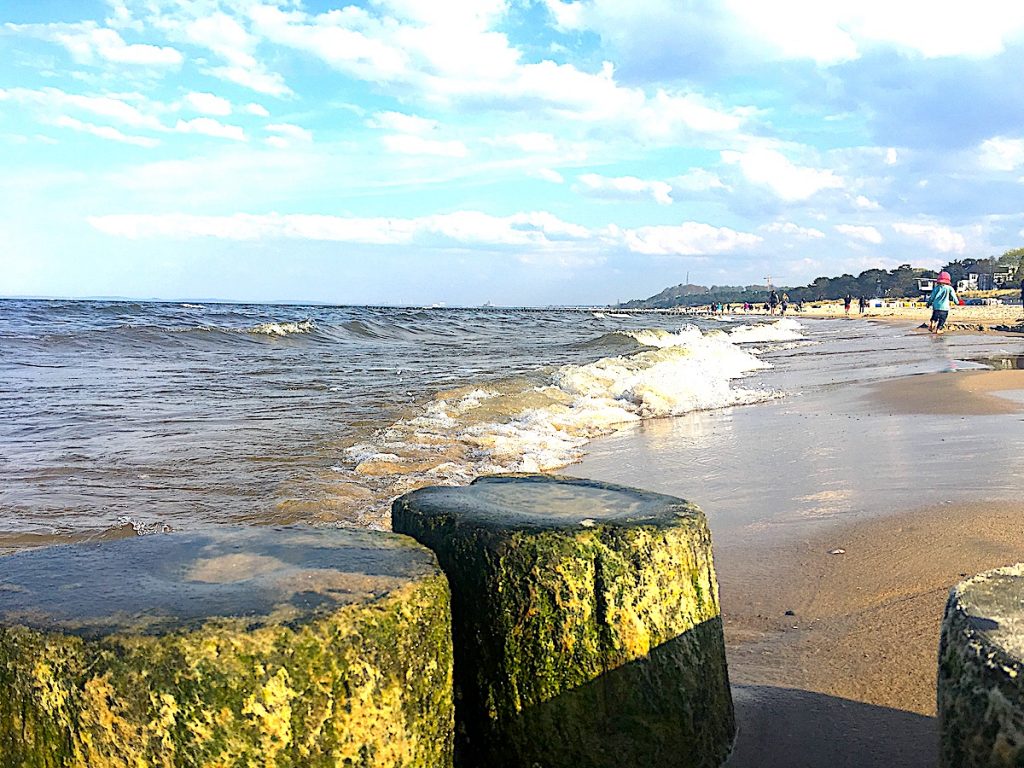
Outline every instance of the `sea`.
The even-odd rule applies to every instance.
[[[711,464],[730,467],[720,484],[751,489],[745,498],[756,500],[759,478],[744,477],[743,449],[732,447],[733,463],[720,462],[717,422],[740,411],[808,401],[818,394],[899,376],[1024,365],[1024,345],[1018,337],[950,334],[939,340],[901,325],[854,319],[618,312],[613,310],[319,306],[225,303],[0,299],[0,548],[139,535],[224,525],[305,524],[388,529],[391,500],[419,486],[465,484],[481,474],[569,470],[599,447],[607,466],[632,466],[632,484],[644,485],[644,471],[620,439],[655,424],[693,425],[652,449],[663,457],[689,457],[673,473]],[[771,421],[755,422],[737,445],[771,445],[786,438]],[[801,472],[761,457],[750,473]],[[1007,482],[1019,488],[1022,478],[1012,472]]]

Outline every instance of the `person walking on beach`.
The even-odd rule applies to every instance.
[[[777,293],[774,288],[770,290],[768,298],[768,302],[770,309],[770,314],[774,316],[777,307],[779,303],[779,297]]]
[[[1024,280],[1023,278],[1020,282],[1020,293],[1021,303],[1023,307],[1024,305]]]
[[[867,301],[864,296],[860,296],[858,301],[859,309],[859,314],[863,315],[867,306]]]
[[[844,298],[844,306],[845,314],[847,317],[849,316],[852,303],[852,294],[847,293]]]
[[[936,283],[925,305],[933,309],[929,324],[929,331],[938,335],[943,335],[951,303],[958,304],[960,300],[951,285],[951,278],[949,272],[941,271],[937,279]]]

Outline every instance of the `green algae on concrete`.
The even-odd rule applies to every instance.
[[[937,707],[940,724],[940,765],[944,768],[1004,768],[1024,766],[1024,605],[1024,563],[983,573],[961,583],[951,590],[944,617],[940,642],[937,695]]]
[[[420,488],[394,502],[392,526],[434,550],[451,583],[456,685],[456,764],[465,768],[581,768],[630,765],[688,767],[719,766],[730,749],[734,726],[710,536],[702,511],[681,499],[591,481],[541,475],[482,477],[466,488]]]
[[[24,768],[226,768],[230,767],[289,768],[364,767],[441,768],[451,765],[453,729],[449,590],[432,554],[405,536],[364,531],[294,528],[226,528],[210,532],[157,535],[113,542],[47,547],[0,558],[0,765]]]

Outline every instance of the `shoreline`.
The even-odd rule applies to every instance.
[[[628,484],[629,473],[642,467],[650,487],[691,500],[709,512],[739,734],[728,768],[823,766],[934,768],[938,760],[935,686],[940,625],[949,589],[964,578],[1024,559],[1024,535],[1016,493],[1018,468],[995,487],[986,487],[962,459],[988,456],[987,450],[1019,457],[1012,428],[1024,418],[1024,370],[983,370],[909,375],[835,389],[816,398],[808,413],[830,425],[862,422],[854,429],[872,431],[862,420],[872,413],[876,424],[886,424],[884,451],[869,441],[848,453],[836,453],[826,441],[827,460],[804,466],[819,489],[833,510],[850,490],[835,486],[835,469],[852,460],[850,477],[871,477],[842,514],[811,515],[800,509],[804,485],[790,488],[796,495],[773,505],[772,517],[744,523],[729,517],[736,502],[758,504],[748,493],[686,479],[690,453],[677,443],[686,433],[666,425],[641,431],[585,464],[572,474]],[[783,405],[734,415],[737,434],[763,434],[760,427],[807,417],[795,400],[782,417]],[[878,493],[875,462],[896,462],[905,481]],[[742,462],[729,463],[729,471],[766,471],[765,456],[747,447]],[[950,493],[919,494],[920,484],[931,485],[937,471]],[[800,457],[803,444],[782,448],[775,461],[788,464]],[[684,458],[661,464],[654,459],[673,443]],[[761,480],[747,479],[768,493],[777,493]],[[922,461],[914,461],[916,448],[924,438]],[[907,316],[877,319],[906,324]]]
[[[953,331],[1024,333],[1024,307],[1012,304],[994,305],[968,305],[951,307],[946,329]],[[913,323],[917,325],[927,324],[931,313],[923,302],[900,301],[881,307],[868,307],[862,315],[855,306],[851,308],[849,318]],[[823,302],[818,305],[806,305],[801,312],[788,313],[786,316],[830,319],[847,317],[842,303]]]
[[[1019,505],[1009,502],[978,502],[925,508],[854,523],[772,547],[716,541],[715,557],[721,592],[730,679],[735,691],[740,733],[728,768],[836,765],[865,766],[935,766],[937,762],[938,725],[935,719],[935,683],[941,619],[950,587],[968,576],[1021,560],[1024,544]],[[846,722],[841,728],[832,722],[837,708]],[[793,749],[799,750],[800,763],[794,762]]]

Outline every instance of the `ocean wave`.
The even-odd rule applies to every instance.
[[[658,348],[691,347],[698,345],[701,339],[709,339],[719,335],[725,335],[731,343],[756,343],[798,341],[805,338],[801,332],[802,326],[796,320],[782,319],[774,322],[751,325],[740,325],[735,328],[709,331],[705,334],[697,325],[684,325],[677,332],[656,328],[618,331],[601,336],[594,340],[594,345],[611,344],[613,339],[625,339],[630,340],[640,347]]]
[[[256,335],[283,337],[295,334],[304,334],[312,332],[318,328],[316,324],[311,318],[296,322],[271,322],[263,323],[243,330],[243,332]],[[219,330],[229,330],[227,329],[216,329]]]
[[[729,332],[729,336],[732,341],[739,343],[786,342],[801,340],[806,337],[800,331],[804,328],[798,321],[791,319],[781,319],[775,322],[755,325],[744,325],[736,327]]]
[[[772,366],[738,345],[724,332],[703,333],[693,325],[677,332],[646,331],[622,332],[647,348],[631,354],[604,357],[591,363],[557,367],[541,385],[523,379],[466,387],[439,394],[419,412],[380,431],[374,438],[347,448],[344,472],[374,482],[384,495],[394,496],[423,484],[460,484],[486,473],[551,471],[579,460],[588,441],[642,420],[765,401],[780,396],[779,392],[735,387],[731,383],[751,372]]]
[[[643,346],[634,335],[628,332],[612,331],[591,339],[573,344],[571,348],[577,349],[590,350],[600,353],[625,353],[638,350]]]

